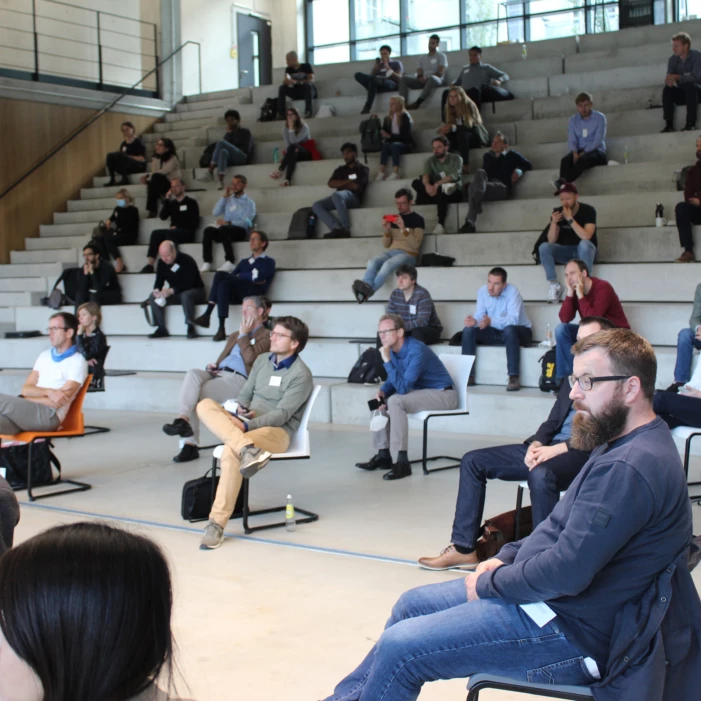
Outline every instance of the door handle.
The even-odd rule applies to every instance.
[[[240,77],[244,77],[243,76],[249,73],[249,71],[247,70],[240,70]]]

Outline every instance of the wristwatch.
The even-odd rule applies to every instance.
[[[572,218],[570,218],[565,221],[571,225],[574,221],[574,219]]]

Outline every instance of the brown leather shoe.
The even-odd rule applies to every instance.
[[[459,554],[452,543],[441,552],[439,556],[435,557],[421,558],[418,561],[419,566],[424,569],[438,571],[452,569],[474,570],[479,564],[479,560],[475,552],[468,554]]]
[[[693,252],[689,251],[684,251],[680,257],[673,262],[678,263],[686,263],[695,262],[695,257]]]
[[[519,376],[509,376],[508,383],[506,389],[508,391],[518,391],[521,389],[520,378]]]

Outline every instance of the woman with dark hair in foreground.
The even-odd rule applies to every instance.
[[[171,631],[172,590],[168,564],[159,547],[148,538],[123,531],[103,523],[78,523],[49,529],[7,552],[0,559],[0,699],[8,701],[166,701],[173,698],[155,686],[159,681],[168,689],[174,689],[173,641]]]

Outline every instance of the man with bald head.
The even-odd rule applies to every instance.
[[[206,301],[206,295],[203,281],[195,261],[191,256],[178,251],[174,242],[167,239],[161,243],[158,249],[159,260],[157,265],[154,289],[148,300],[150,305],[156,329],[148,338],[161,338],[169,336],[165,320],[165,306],[173,304],[182,304],[187,330],[187,338],[197,338],[198,335],[192,321],[196,317],[195,306]]]
[[[279,87],[278,96],[278,108],[277,112],[278,118],[284,120],[286,112],[286,98],[289,97],[293,100],[299,100],[304,99],[305,103],[304,117],[308,118],[312,117],[312,100],[318,95],[314,83],[314,72],[312,66],[308,63],[300,63],[297,52],[291,51],[286,54],[285,76],[283,82]]]

